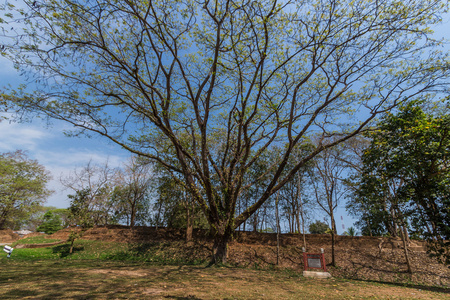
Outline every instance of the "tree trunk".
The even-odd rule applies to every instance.
[[[407,242],[405,234],[406,233],[406,229],[404,226],[400,226],[400,234],[403,244],[403,245],[405,256],[407,267],[407,272],[411,274],[412,274],[411,262],[410,261],[408,250]]]
[[[132,229],[135,225],[136,208],[136,206],[137,205],[133,204],[131,206],[131,213],[130,222],[130,226]]]
[[[74,238],[71,242],[70,249],[69,250],[69,254],[72,254],[73,252],[74,243],[75,239]]]
[[[189,204],[188,206],[187,204],[186,211],[186,242],[188,242],[188,243],[192,241],[193,228],[192,215],[190,212]]]
[[[301,231],[303,236],[303,240],[304,250],[307,251],[306,242],[305,231],[305,227],[304,212],[302,200],[300,190],[301,182],[301,178],[299,175],[298,186],[298,200],[300,204],[300,214],[302,222],[302,229]],[[299,228],[299,233],[300,231],[300,226]]]
[[[156,231],[157,231],[160,224],[161,213],[162,207],[162,203],[160,200],[159,205],[159,206],[157,214],[157,218],[155,224]]]
[[[256,212],[253,216],[253,232],[257,232],[258,222],[258,218],[259,212]]]
[[[333,212],[331,209],[331,222],[332,228],[331,232],[332,236],[332,260],[331,264],[334,268],[336,266],[335,257],[335,252],[336,234],[336,225]]]
[[[226,264],[227,262],[228,250],[228,244],[231,239],[231,235],[228,231],[223,234],[216,234],[214,240],[212,258],[212,263],[215,264]]]
[[[410,261],[408,250],[407,233],[407,229],[405,225],[404,219],[405,219],[401,211],[397,208],[397,212],[396,213],[397,217],[402,218],[399,221],[398,227],[400,227],[400,231],[399,229],[401,239],[403,243],[405,258],[407,266],[407,272],[411,274],[412,274],[411,262]],[[395,222],[396,224],[397,226],[397,222]]]
[[[276,264],[279,265],[280,257],[280,228],[279,211],[278,205],[279,199],[279,192],[277,192],[276,203],[276,218],[277,236],[277,251]]]
[[[369,236],[372,237],[373,235],[372,234],[372,230],[371,225],[368,219],[366,219],[367,229],[368,227],[369,232]]]
[[[297,225],[296,231],[298,232],[296,233],[300,233],[302,232],[301,228],[300,217],[300,211],[298,208],[295,216]]]

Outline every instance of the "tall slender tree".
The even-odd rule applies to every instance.
[[[344,184],[343,180],[346,176],[347,169],[347,165],[345,162],[345,158],[347,150],[344,143],[342,143],[338,146],[324,151],[314,160],[314,176],[313,183],[316,202],[319,206],[330,218],[331,227],[332,265],[336,266],[335,249],[337,230],[336,223],[335,212],[340,202],[341,202],[348,190],[347,186]]]

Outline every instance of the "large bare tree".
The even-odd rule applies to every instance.
[[[409,98],[440,90],[449,72],[445,57],[434,49],[440,43],[431,39],[429,27],[441,21],[446,2],[438,0],[408,0],[348,1],[326,0],[289,1],[265,0],[218,0],[214,1],[170,0],[151,1],[145,0],[25,0],[26,8],[15,7],[7,0],[2,7],[8,12],[4,18],[2,51],[32,84],[4,93],[2,102],[15,108],[23,116],[22,112],[40,113],[73,124],[79,133],[95,133],[103,136],[133,153],[157,161],[176,176],[202,208],[215,234],[213,257],[214,262],[226,262],[227,245],[235,229],[252,215],[306,163],[323,150],[340,143],[364,130],[375,117]],[[283,151],[268,171],[271,179],[258,199],[236,214],[236,204],[239,196],[250,184],[244,184],[245,173],[273,146],[283,146]],[[295,146],[302,143],[312,134],[322,136],[321,143],[287,171],[286,166]]]

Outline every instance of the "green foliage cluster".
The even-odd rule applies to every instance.
[[[343,234],[349,236],[353,237],[357,235],[357,230],[352,226],[348,228]]]
[[[327,224],[321,221],[317,220],[309,225],[309,232],[312,234],[320,234],[331,233],[331,230]]]
[[[26,225],[32,215],[38,211],[47,198],[52,192],[46,186],[51,177],[48,171],[35,160],[29,159],[24,151],[17,150],[16,152],[0,153],[0,229],[10,228],[17,230]]]
[[[450,192],[448,188],[450,181],[450,116],[445,113],[446,109],[433,113],[426,113],[422,107],[424,102],[409,102],[401,107],[397,114],[389,114],[381,120],[377,129],[370,134],[371,144],[363,156],[363,171],[357,181],[357,189],[347,208],[360,218],[359,224],[365,234],[379,235],[388,233],[392,236],[397,236],[399,228],[407,228],[413,236],[425,238],[435,241],[441,241],[442,250],[437,250],[440,254],[445,254],[445,240],[450,239]]]
[[[180,182],[180,180],[171,176],[165,172],[160,172],[159,176],[156,183],[156,190],[157,198],[152,207],[154,213],[151,219],[151,224],[155,226],[165,226],[171,228],[186,228],[187,224],[191,223],[193,227],[207,229],[209,226],[204,214],[198,204],[193,201],[192,197]],[[190,219],[188,223],[188,218]]]
[[[35,231],[42,232],[43,232],[47,234],[51,234],[63,228],[63,222],[61,216],[51,211],[49,211],[44,214],[42,224],[37,227]]]

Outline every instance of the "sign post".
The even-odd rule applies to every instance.
[[[321,253],[309,253],[303,252],[303,256],[305,271],[307,271],[310,269],[319,269],[324,271],[322,272],[327,272],[326,270],[326,266],[323,247],[322,249],[321,247]]]
[[[331,274],[327,272],[326,267],[326,265],[323,248],[321,248],[321,253],[307,253],[303,247],[303,258],[304,266],[305,270],[303,272],[303,276],[307,277],[326,278],[330,278]],[[311,269],[316,270],[320,270],[319,272],[315,271],[308,271]]]

